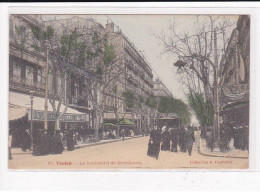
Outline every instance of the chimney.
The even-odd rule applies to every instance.
[[[114,23],[107,23],[106,26],[106,31],[109,32],[114,32]]]

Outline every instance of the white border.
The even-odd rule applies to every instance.
[[[250,154],[249,158],[250,168],[248,171],[260,171],[259,161],[260,155],[258,146],[259,132],[257,129],[260,125],[256,118],[260,118],[259,112],[256,112],[259,106],[259,101],[255,100],[260,96],[256,86],[259,85],[259,67],[256,62],[260,61],[259,48],[259,38],[260,26],[258,22],[260,18],[259,9],[260,3],[246,3],[87,3],[46,3],[6,4],[2,4],[0,8],[0,20],[1,24],[0,39],[1,46],[0,59],[1,64],[0,79],[1,86],[0,117],[1,128],[0,133],[0,188],[8,189],[12,188],[31,189],[55,189],[59,188],[70,189],[114,189],[116,190],[126,188],[133,190],[142,188],[167,189],[171,188],[180,189],[190,188],[194,189],[213,188],[228,188],[232,183],[241,188],[254,187],[259,187],[254,177],[256,172],[252,178],[252,172],[224,172],[224,176],[219,170],[196,171],[190,172],[183,172],[176,170],[145,172],[146,171],[111,172],[95,172],[91,171],[73,172],[13,172],[7,171],[7,131],[8,117],[7,119],[8,99],[8,18],[8,14],[12,13],[51,14],[247,14],[251,15],[251,53],[250,76],[251,80],[250,87]],[[251,177],[251,181],[246,185],[242,184],[245,180],[244,176]],[[158,187],[158,185],[166,185],[162,188]],[[47,184],[47,187],[42,184]],[[130,184],[133,187],[129,188]]]

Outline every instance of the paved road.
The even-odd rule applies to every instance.
[[[180,152],[176,153],[165,151],[161,151],[160,154],[159,159],[157,160],[146,155],[147,151],[148,137],[142,137],[134,139],[106,144],[89,147],[81,148],[70,152],[66,151],[59,155],[37,156],[33,156],[29,154],[21,154],[13,155],[13,160],[10,160],[9,165],[10,169],[116,169],[120,168],[129,169],[184,169],[188,168],[219,169],[231,169],[248,168],[248,159],[238,159],[211,157],[200,155],[197,150],[193,150],[192,156],[188,156],[188,154]]]

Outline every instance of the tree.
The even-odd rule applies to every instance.
[[[188,124],[190,123],[190,119],[191,115],[188,109],[188,105],[183,102],[183,101],[179,99],[175,99],[170,97],[161,96],[159,105],[158,110],[161,113],[174,113],[178,115],[181,119],[183,124]]]
[[[183,67],[183,75],[181,75],[181,83],[189,87],[188,89],[196,90],[197,93],[202,89],[206,99],[210,100],[212,103],[213,83],[213,68],[215,64],[214,45],[214,33],[216,32],[221,40],[221,44],[218,44],[217,51],[217,56],[220,60],[226,49],[229,35],[235,23],[227,16],[208,16],[195,16],[191,19],[193,22],[193,30],[185,31],[186,30],[179,31],[177,30],[180,26],[177,25],[176,20],[169,26],[170,34],[169,36],[164,34],[158,37],[162,42],[164,46],[164,53],[171,54],[174,58],[178,58],[184,61],[187,65]],[[218,60],[218,66],[220,61]],[[199,87],[202,85],[202,88]]]
[[[214,121],[214,109],[212,104],[209,100],[205,100],[203,94],[198,94],[190,93],[188,99],[189,97],[189,103],[190,105],[193,109],[197,118],[202,126],[212,126]]]
[[[66,113],[68,106],[70,96],[71,98],[70,87],[71,83],[76,80],[80,80],[84,82],[87,80],[96,80],[94,81],[96,84],[97,75],[93,71],[95,67],[95,64],[87,64],[87,60],[90,55],[86,56],[85,52],[93,54],[91,57],[100,55],[101,51],[101,48],[97,49],[95,53],[91,53],[91,48],[93,50],[95,41],[95,45],[97,41],[95,29],[94,27],[87,28],[89,29],[79,27],[79,28],[69,26],[68,23],[69,19],[63,23],[56,19],[47,22],[44,29],[38,28],[40,27],[30,26],[34,36],[34,38],[38,40],[44,53],[46,50],[46,42],[50,43],[49,44],[49,54],[50,70],[48,73],[52,75],[53,81],[51,85],[50,90],[49,100],[52,107],[55,118],[55,126],[54,131],[60,127],[60,119],[62,115]],[[60,113],[61,104],[64,104],[65,106],[64,110]],[[91,40],[92,38],[96,40],[92,42]],[[86,94],[85,98],[88,98]]]
[[[186,64],[182,68],[182,72],[180,76],[180,83],[186,87],[189,93],[192,93],[192,96],[200,96],[202,93],[209,110],[213,103],[214,105],[214,77],[218,77],[218,72],[213,71],[215,65],[219,66],[224,55],[230,35],[235,23],[235,19],[230,16],[214,16],[209,15],[205,16],[194,16],[191,20],[187,19],[187,22],[192,21],[193,26],[192,31],[189,25],[189,31],[188,31],[179,26],[175,20],[169,27],[170,35],[162,34],[164,35],[158,37],[164,45],[164,53],[168,53],[176,59],[180,59]],[[190,95],[186,93],[187,96]],[[218,38],[218,41],[215,39]]]

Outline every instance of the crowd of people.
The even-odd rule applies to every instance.
[[[156,157],[154,158],[158,159],[160,150],[165,151],[178,152],[178,144],[181,152],[187,152],[187,150],[190,157],[192,152],[193,142],[195,141],[194,132],[193,128],[190,126],[186,126],[182,125],[179,127],[174,127],[164,126],[160,128],[160,127],[155,126],[153,130],[151,131],[148,146],[147,156]]]
[[[26,152],[30,150],[33,151],[33,156],[41,156],[51,154],[61,154],[65,147],[68,151],[72,151],[75,149],[75,145],[80,144],[89,143],[97,141],[95,137],[95,130],[87,130],[87,128],[83,126],[80,126],[77,128],[71,126],[68,130],[57,130],[54,132],[53,130],[35,129],[33,133],[33,138],[31,137],[30,130],[26,129],[21,132],[20,141],[20,145],[22,152]],[[126,136],[134,136],[134,133],[132,129],[128,130],[124,129],[125,128],[121,128],[118,135],[116,129],[109,129],[103,130],[101,127],[98,132],[99,136],[99,140],[106,140],[120,138],[124,141]],[[9,159],[12,159],[11,148],[12,137],[12,133],[9,131]]]
[[[231,141],[233,138],[233,146],[235,149],[248,150],[249,144],[248,146],[249,140],[248,142],[249,137],[249,133],[248,126],[244,126],[242,125],[238,127],[229,125],[221,124],[220,127],[220,151],[222,152],[226,152],[230,151]],[[213,151],[214,147],[214,140],[213,127],[209,127],[205,130],[204,131],[205,135],[203,135],[203,131],[202,129],[201,137],[204,138],[205,136],[206,140],[206,146],[209,150]]]

